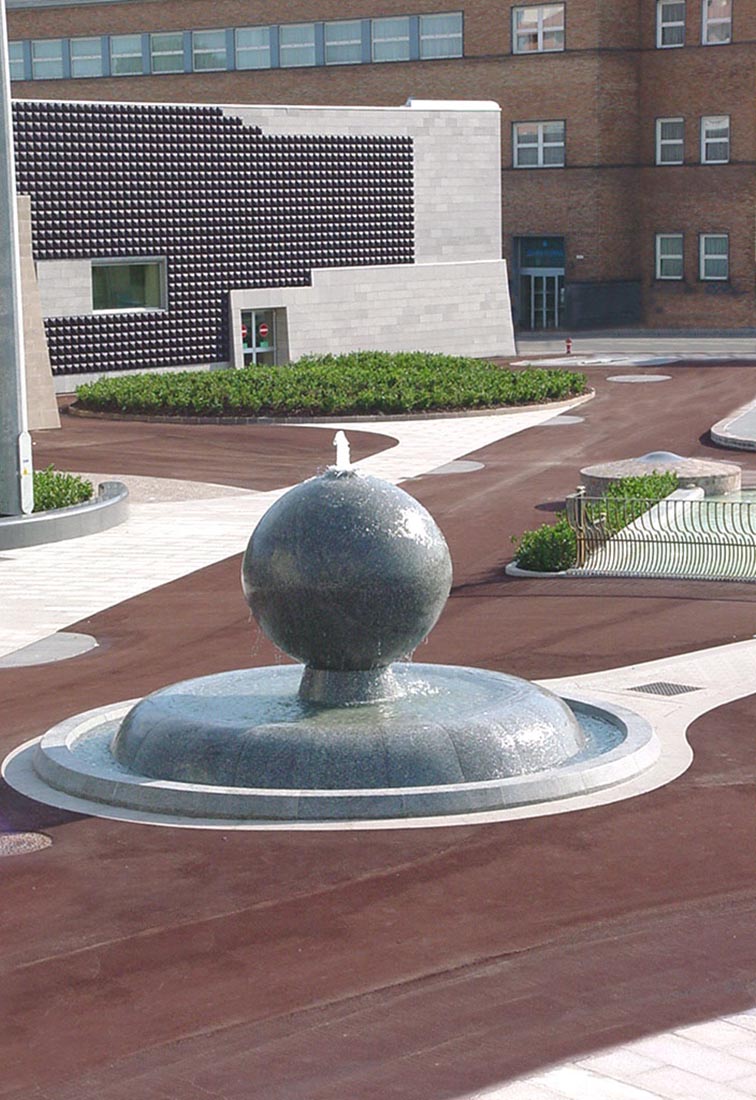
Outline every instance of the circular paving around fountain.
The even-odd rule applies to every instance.
[[[353,765],[354,734],[359,733],[365,760],[372,754],[384,766],[387,747],[396,753],[395,783],[380,787],[381,775],[373,768],[374,786],[298,787],[271,784],[267,786],[189,781],[139,773],[118,763],[109,749],[121,723],[135,701],[97,708],[61,722],[41,738],[22,746],[6,763],[6,778],[15,789],[45,803],[96,815],[200,826],[233,822],[246,828],[270,821],[282,824],[372,821],[466,815],[564,799],[628,781],[653,766],[659,756],[659,743],[648,721],[626,708],[574,699],[566,701],[584,735],[582,746],[560,764],[538,767],[531,760],[529,772],[507,775],[495,763],[496,704],[491,701],[497,691],[505,700],[499,708],[502,721],[521,722],[540,694],[561,704],[559,698],[522,680],[489,671],[452,666],[410,665],[411,676],[432,686],[418,717],[415,698],[405,706],[345,708],[359,713],[343,741],[343,710],[326,708],[335,719],[320,730],[319,743],[338,742],[331,755],[332,776],[345,768],[346,757]],[[204,678],[209,686],[229,688],[256,672],[260,686],[284,695],[295,692],[302,670],[300,666],[278,666]],[[283,754],[299,740],[300,759],[328,776],[330,763],[318,758],[317,747],[299,726],[284,731],[278,745]],[[423,767],[425,780],[430,779],[431,760],[457,779],[444,782],[409,782],[409,769]],[[175,761],[192,761],[193,750],[176,742]],[[383,710],[383,726],[373,732],[368,724],[378,708]],[[469,769],[487,778],[465,780],[464,741]],[[203,746],[212,757],[222,742]],[[411,705],[415,732],[405,724]],[[471,713],[471,696],[477,695],[478,713]],[[456,714],[448,712],[451,697],[457,697]],[[292,755],[278,766],[289,767]]]

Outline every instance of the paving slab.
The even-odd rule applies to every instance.
[[[6,1020],[0,1044],[3,1100],[48,1100],[209,1096],[250,1100],[457,1100],[518,1087],[562,1096],[588,1073],[601,1084],[599,1067],[580,1064],[614,1051],[657,1061],[635,1044],[661,1035],[708,1051],[699,1036],[675,1033],[721,1019],[750,1033],[756,986],[756,894],[753,872],[754,699],[746,695],[697,716],[688,732],[694,758],[679,779],[635,799],[558,816],[445,830],[264,836],[135,826],[68,815],[22,799],[0,785],[2,828],[48,834],[50,847],[3,860],[4,895],[0,969]],[[706,582],[515,580],[502,576],[514,534],[553,515],[582,465],[662,448],[705,456],[709,420],[743,404],[756,380],[750,367],[677,368],[664,387],[605,385],[606,368],[589,368],[598,396],[579,410],[584,421],[554,430],[546,422],[504,439],[469,441],[464,457],[482,468],[445,477],[415,476],[406,486],[434,513],[452,548],[456,586],[440,623],[418,655],[424,660],[477,664],[541,680],[595,676],[597,688],[625,698],[640,673],[660,678],[700,672],[694,653],[730,645],[732,657],[713,666],[713,677],[688,695],[648,700],[671,719],[680,707],[717,703],[717,678],[726,691],[752,688],[751,648],[756,622],[753,588]],[[183,677],[283,659],[250,625],[239,594],[237,554],[98,611],[73,627],[99,640],[98,649],[58,664],[1,670],[0,754],[77,710],[133,696]],[[751,1095],[756,1077],[746,1047],[711,1046],[716,1074],[724,1054],[747,1073],[713,1084]],[[606,1079],[652,1093],[650,1073],[668,1090],[692,1067],[666,1062],[648,1071],[646,1086],[614,1069]],[[213,481],[223,483],[222,448],[213,455]],[[756,454],[737,459],[756,471]],[[192,459],[200,467],[209,436]],[[613,665],[614,685],[601,676]]]

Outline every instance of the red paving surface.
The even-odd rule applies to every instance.
[[[0,861],[3,884],[0,997],[4,1007],[0,1096],[8,1100],[249,1100],[448,1100],[585,1051],[756,1003],[756,933],[754,700],[746,699],[705,716],[691,729],[696,760],[683,778],[643,797],[588,811],[498,825],[429,830],[303,833],[178,830],[75,817],[0,791],[0,813],[9,829],[43,829],[54,839],[51,849]],[[561,500],[588,461],[634,456],[654,449],[732,458],[756,472],[756,454],[726,455],[703,442],[707,426],[756,394],[756,366],[672,367],[673,382],[644,386],[608,385],[605,370],[590,371],[598,396],[579,410],[583,424],[537,428],[474,453],[486,468],[476,473],[418,479],[407,486],[431,509],[448,537],[455,565],[455,591],[436,630],[420,652],[421,659],[482,665],[532,677],[549,677],[655,658],[756,635],[756,589],[744,584],[622,581],[515,581],[501,575],[511,535],[549,516],[532,506]],[[3,694],[0,747],[3,753],[71,712],[145,692],[178,678],[280,659],[249,623],[238,587],[237,557],[111,609],[75,627],[98,636],[100,649],[56,666],[0,671]],[[237,483],[239,450],[224,458],[223,429],[200,427],[187,434],[181,477],[198,476],[212,454],[212,480]],[[119,459],[140,446],[141,427],[119,424]],[[256,461],[255,430],[245,436],[244,455]],[[160,432],[149,427],[150,450],[160,447]]]

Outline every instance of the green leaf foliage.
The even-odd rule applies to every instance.
[[[539,528],[527,531],[517,540],[518,548],[516,559],[517,565],[524,569],[540,572],[558,572],[568,569],[576,563],[576,538],[575,533],[564,515],[560,515],[555,524],[543,524]]]
[[[97,411],[149,415],[208,416],[314,416],[347,414],[384,415],[491,408],[550,402],[586,392],[585,375],[563,370],[528,369],[512,371],[486,361],[421,352],[395,353],[364,351],[344,355],[307,356],[287,366],[262,366],[195,372],[129,374],[118,377],[106,377],[77,389],[78,406]]]
[[[678,478],[675,473],[654,471],[650,474],[624,478],[612,483],[600,499],[586,502],[586,519],[589,523],[600,524],[605,539],[611,537],[678,488]],[[559,572],[573,567],[577,561],[576,534],[564,514],[559,514],[556,523],[543,525],[512,539],[517,546],[516,562],[521,568],[541,572]]]
[[[34,512],[38,512],[67,507],[82,503],[92,498],[95,489],[90,481],[78,475],[56,471],[52,464],[43,470],[33,472],[34,490]]]

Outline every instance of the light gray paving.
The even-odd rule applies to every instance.
[[[705,334],[682,331],[678,333],[641,331],[636,333],[605,332],[548,334],[519,334],[517,338],[518,355],[527,356],[562,355],[565,350],[565,336],[571,335],[573,357],[582,355],[641,356],[666,356],[689,359],[699,357],[720,359],[740,356],[746,358],[756,358],[756,328],[750,332],[732,332],[724,334]]]
[[[139,491],[125,523],[108,531],[68,541],[4,552],[0,557],[0,657],[44,638],[118,603],[243,551],[258,520],[284,490],[261,493],[219,487],[210,498],[202,498],[207,486],[192,494],[178,482],[172,494],[155,479],[137,479]],[[380,422],[368,429],[395,438],[398,444],[355,465],[392,482],[414,477],[483,446],[536,425],[554,416],[555,406],[522,411],[467,417]],[[344,423],[324,426],[344,428]]]

